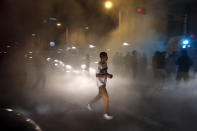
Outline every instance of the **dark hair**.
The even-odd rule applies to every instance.
[[[101,52],[100,54],[100,58],[107,56],[107,53],[105,52]]]

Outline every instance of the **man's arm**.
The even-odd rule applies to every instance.
[[[97,72],[96,77],[101,78],[112,78],[114,76],[110,74],[105,74],[103,75],[98,73]]]

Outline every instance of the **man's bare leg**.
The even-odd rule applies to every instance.
[[[92,100],[90,102],[87,107],[89,109],[87,110],[93,111],[92,104],[96,103],[101,97],[100,88],[99,86],[99,91],[97,96]]]
[[[109,99],[107,91],[105,86],[101,86],[103,87],[100,87],[100,94],[104,102],[104,114],[107,114],[109,109]]]

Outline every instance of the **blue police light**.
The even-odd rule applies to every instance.
[[[183,44],[186,45],[190,43],[190,41],[186,39],[184,41],[183,39]]]
[[[186,45],[183,45],[182,48],[185,49],[186,47]]]

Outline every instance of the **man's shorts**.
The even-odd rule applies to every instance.
[[[97,78],[96,80],[98,88],[99,87],[100,87],[104,85],[106,85],[107,81],[107,78]]]

